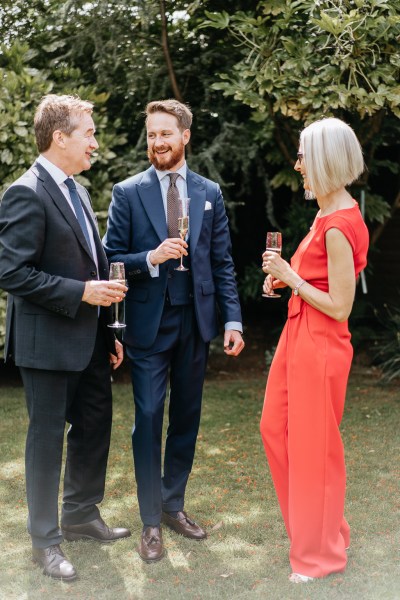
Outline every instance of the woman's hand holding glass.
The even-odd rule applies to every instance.
[[[276,254],[281,255],[282,247],[282,236],[281,232],[267,232],[266,237],[266,250],[263,255],[263,271],[266,264],[266,260],[264,260],[264,256],[268,253],[269,254]],[[272,285],[273,277],[268,278],[270,279],[264,282],[263,291],[263,297],[268,298],[278,298],[281,296],[275,293],[275,286]]]
[[[266,250],[262,256],[262,269],[267,275],[263,284],[263,290],[265,297],[277,297],[272,295],[276,289],[284,288],[288,286],[293,289],[302,281],[301,277],[295,272],[287,261],[283,259],[275,252]]]

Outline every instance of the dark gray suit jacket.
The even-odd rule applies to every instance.
[[[98,307],[82,302],[85,281],[93,279],[108,279],[108,264],[97,230],[96,218],[92,210],[88,193],[81,185],[77,184],[79,194],[92,226],[96,245],[99,265],[98,271],[82,231],[73,212],[58,186],[43,166],[36,163],[5,191],[0,207],[0,287],[8,292],[5,357],[12,355],[17,366],[53,370],[81,371],[88,365],[92,355],[96,337],[98,321]],[[100,317],[107,332],[110,351],[115,351],[114,336],[104,323],[110,319],[110,311],[101,309]]]

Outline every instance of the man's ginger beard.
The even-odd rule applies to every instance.
[[[171,150],[172,154],[169,155],[169,159],[167,161],[164,157],[167,155],[158,155],[156,151],[153,146],[148,148],[147,153],[150,162],[157,170],[164,171],[172,169],[177,164],[181,161],[184,156],[184,145],[182,141],[177,149],[173,149],[167,144],[157,148],[158,151]]]

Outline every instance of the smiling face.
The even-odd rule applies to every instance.
[[[91,160],[93,152],[99,148],[98,144],[95,138],[95,126],[90,112],[82,111],[71,115],[71,123],[70,134],[58,129],[53,132],[50,146],[47,151],[41,152],[42,154],[61,169],[68,176],[75,175],[91,168]]]
[[[190,130],[188,129],[181,131],[178,126],[178,122],[175,116],[165,112],[155,112],[147,116],[147,140],[148,148],[147,153],[150,161],[156,169],[163,171],[168,170],[174,171],[180,168],[184,164],[185,158],[185,147],[190,138]]]
[[[91,168],[91,158],[94,151],[98,149],[98,144],[95,138],[95,126],[91,114],[86,112],[76,115],[76,126],[70,135],[62,134],[65,146],[64,151],[64,159],[68,165],[68,169],[72,172],[69,174],[77,174]]]

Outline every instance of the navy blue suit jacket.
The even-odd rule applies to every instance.
[[[149,251],[155,249],[168,235],[165,213],[160,185],[155,169],[151,166],[148,170],[129,178],[114,186],[112,201],[110,206],[107,232],[103,242],[109,261],[124,261],[129,285],[126,301],[126,314],[127,328],[124,342],[138,348],[148,348],[154,343],[159,327],[167,289],[168,261],[159,265],[159,277],[151,278],[145,258]],[[227,217],[219,185],[187,169],[187,189],[190,200],[189,212],[190,220],[190,233],[189,248],[193,286],[195,312],[201,337],[206,343],[218,334],[218,308],[223,324],[232,321],[241,322],[241,312],[231,252],[231,244]]]

